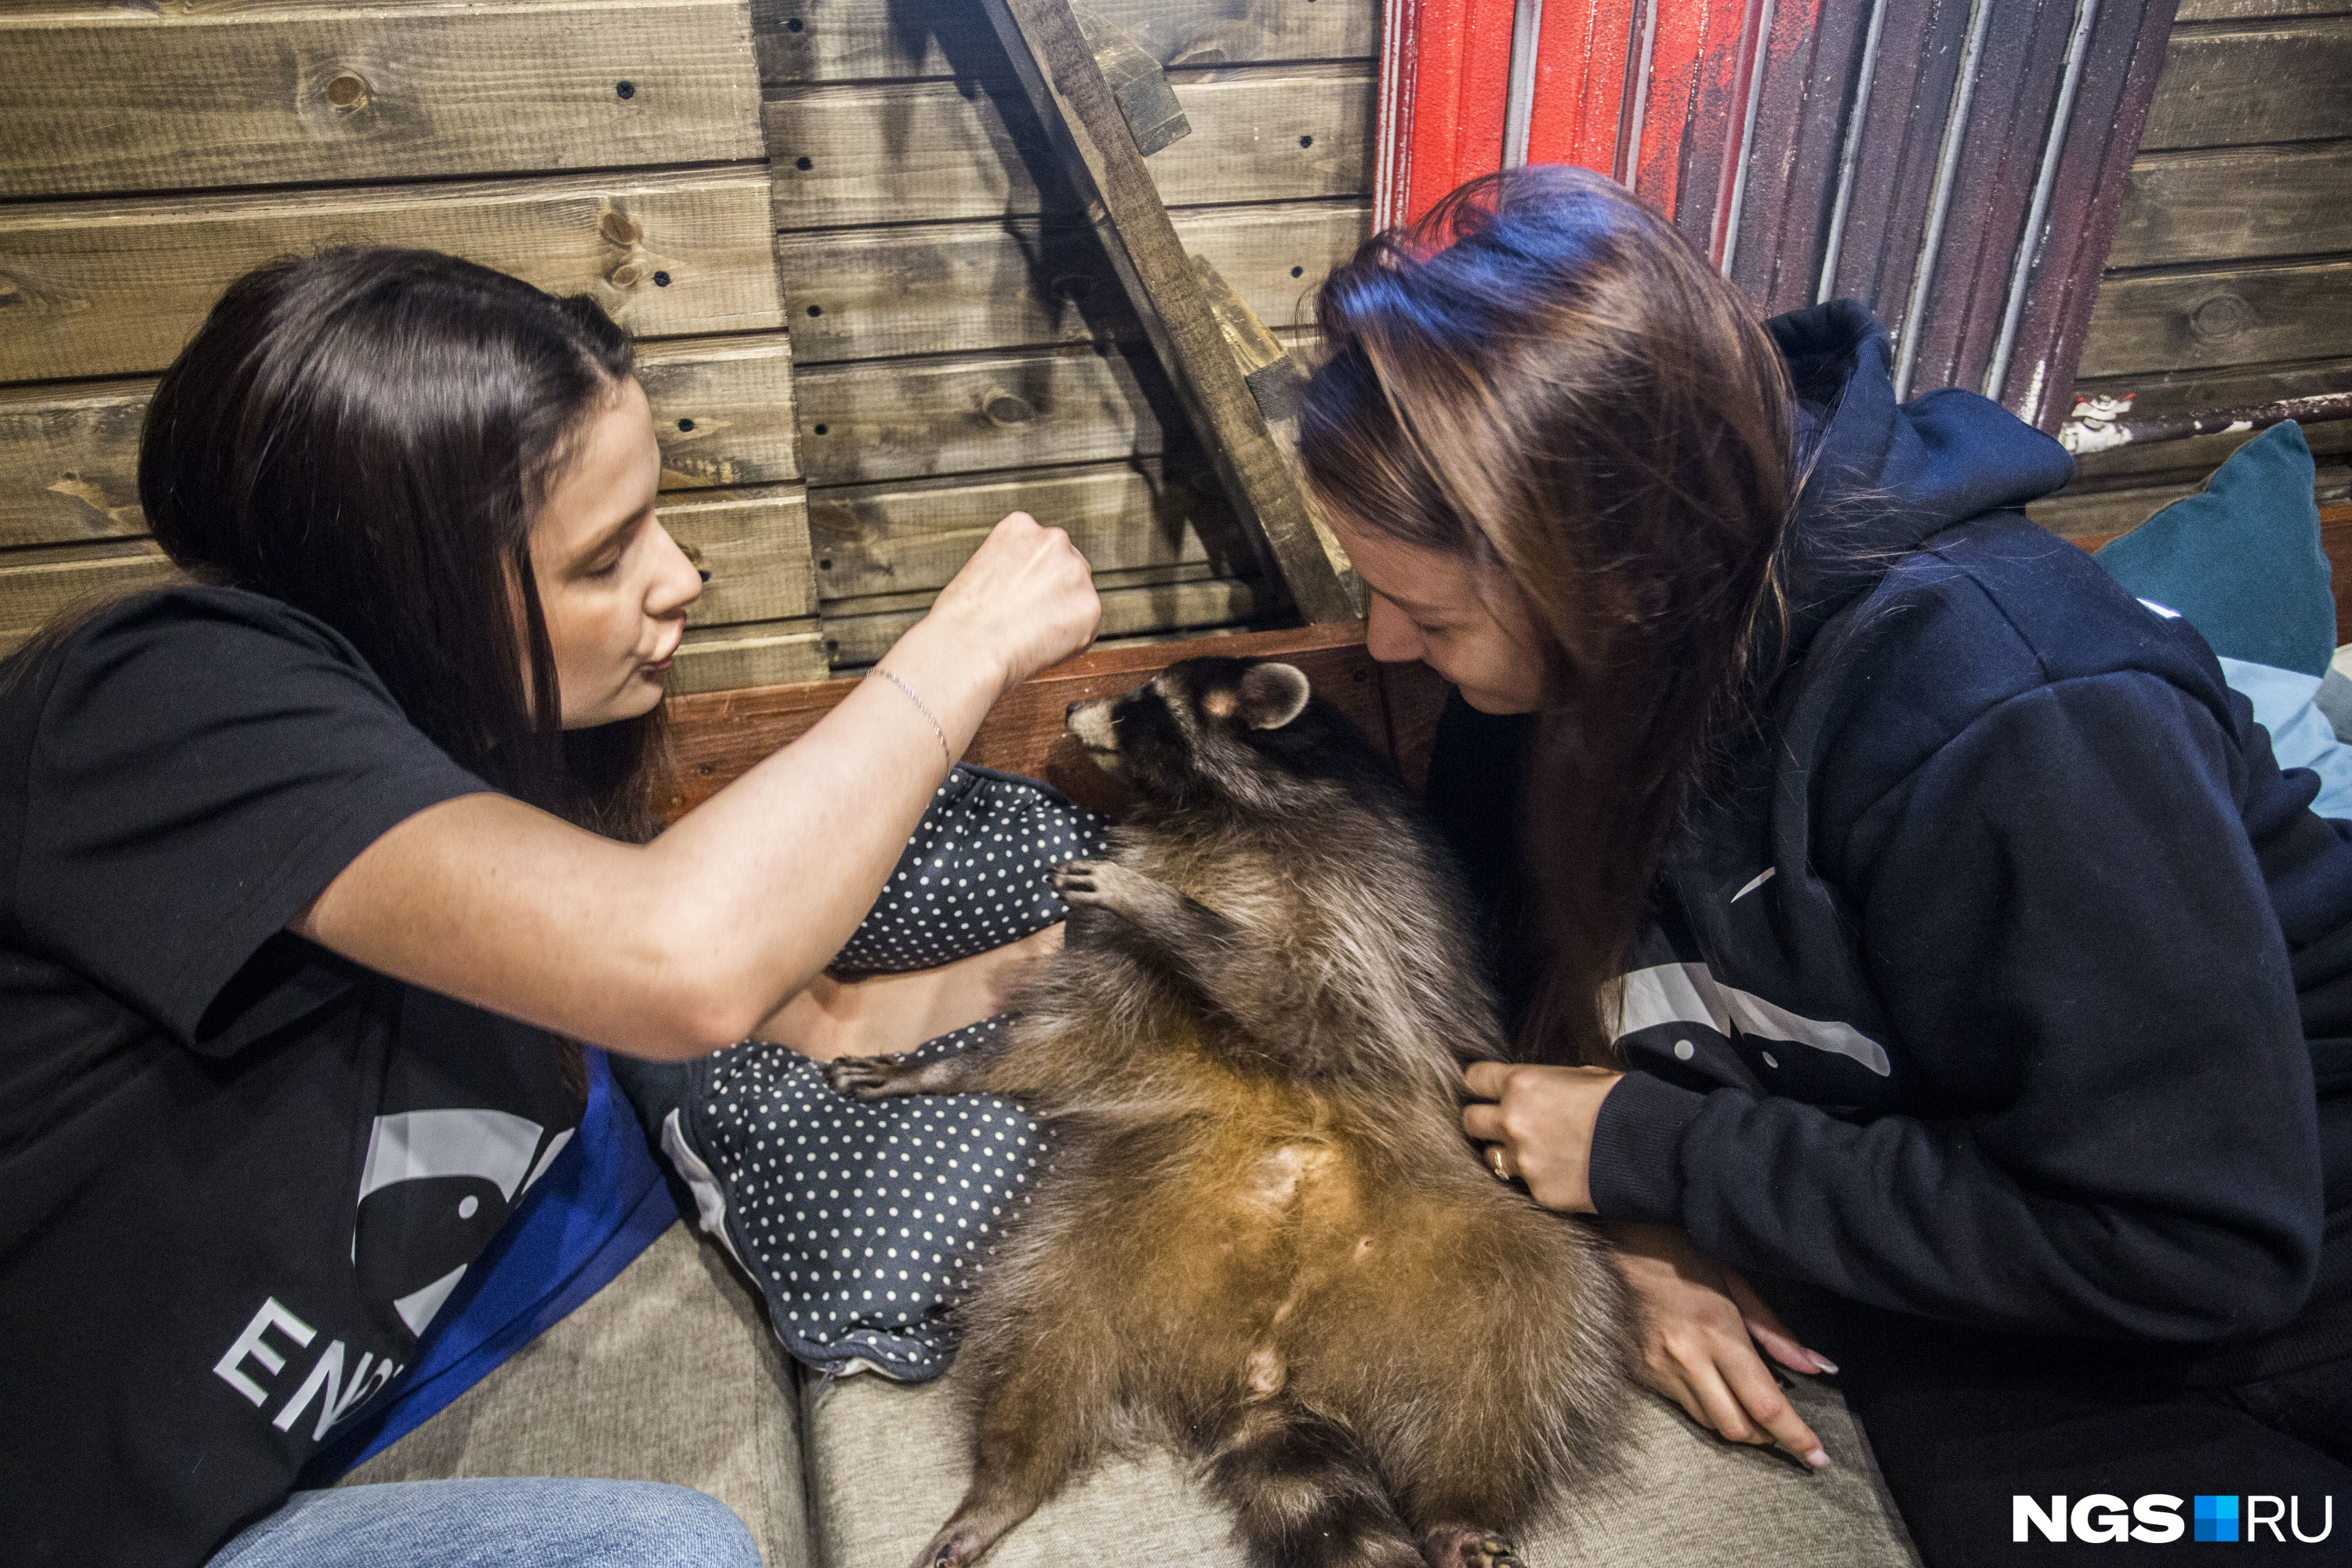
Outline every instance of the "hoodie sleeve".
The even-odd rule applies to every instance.
[[[2238,806],[2249,764],[2210,709],[2155,674],[2126,671],[2058,681],[2006,700],[1979,716],[1858,817],[1846,837],[1843,869],[1872,976],[1905,1054],[1926,1077],[1918,1098],[1956,1107],[1953,1115],[1846,1120],[1802,1101],[1723,1089],[1703,1094],[1631,1076],[1605,1100],[1594,1148],[1594,1190],[1604,1215],[1681,1224],[1702,1249],[1744,1269],[1798,1279],[1883,1307],[1992,1328],[2199,1341],[2255,1333],[2291,1318],[2311,1288],[2322,1229],[2322,1181],[2312,1074],[2284,935]]]

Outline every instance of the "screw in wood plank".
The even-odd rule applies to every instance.
[[[823,313],[822,307],[813,304],[806,309],[806,314],[812,318],[820,317]]]
[[[636,90],[635,84],[628,80],[621,80],[616,83],[615,89],[616,96],[625,100],[633,99]]]
[[[656,287],[665,288],[669,287],[671,280],[671,276],[665,270],[657,270],[653,275],[653,280]]]
[[[827,425],[821,423],[813,426],[813,434],[821,437],[828,434],[829,428]]]
[[[803,32],[804,25],[803,20],[799,18],[791,18],[785,24],[787,31],[793,33]]]
[[[1303,266],[1294,265],[1289,270],[1290,277],[1297,279],[1303,277]]]
[[[1302,149],[1310,148],[1313,144],[1314,137],[1310,134],[1299,136],[1298,144]]]
[[[817,563],[818,568],[823,571],[831,571],[834,563],[830,558],[822,558]]]
[[[801,156],[795,159],[795,169],[805,172],[813,169],[813,160],[807,156]]]
[[[681,432],[691,432],[695,427],[695,422],[690,418],[681,418],[677,421],[677,428]]]

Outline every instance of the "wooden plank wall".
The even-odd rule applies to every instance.
[[[341,242],[400,242],[467,255],[558,292],[590,292],[635,335],[665,458],[663,521],[711,575],[672,679],[681,691],[803,679],[824,673],[793,407],[793,353],[777,273],[753,19],[745,0],[374,0],[364,9],[317,0],[16,0],[0,17],[8,92],[0,96],[0,647],[10,646],[77,595],[165,580],[170,569],[145,534],[133,479],[139,420],[151,387],[228,280],[265,259]]]
[[[2352,388],[2352,0],[2180,0],[2166,64],[2124,193],[2120,224],[2097,296],[2074,390],[2079,396],[2135,395],[2135,417],[2193,412]],[[2194,488],[2248,436],[2226,434],[2084,456],[2070,488],[2031,510],[2047,527],[2076,536],[2116,534]],[[2352,421],[2307,425],[2323,505],[2352,498]]]
[[[1044,136],[976,0],[753,0],[784,307],[795,346],[795,400],[824,627],[834,668],[855,669],[875,660],[1008,510],[1068,528],[1097,570],[1108,639],[1265,623],[1286,609],[1235,529],[1104,258],[1047,159]],[[1369,234],[1379,0],[1093,0],[1097,17],[1129,33],[1166,68],[1192,130],[1148,164],[1186,246],[1209,258],[1267,324],[1297,338],[1316,283]]]

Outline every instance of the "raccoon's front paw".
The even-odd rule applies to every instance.
[[[889,1097],[898,1090],[898,1084],[909,1073],[905,1055],[835,1058],[821,1063],[821,1070],[830,1089],[844,1098],[859,1100],[872,1100]]]
[[[1054,888],[1072,908],[1098,908],[1139,923],[1173,910],[1181,903],[1181,895],[1169,887],[1112,860],[1080,858],[1055,868],[1052,874]]]

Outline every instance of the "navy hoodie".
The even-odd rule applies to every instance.
[[[2352,826],[2313,816],[2314,775],[2278,769],[2264,734],[2193,629],[2126,595],[2084,552],[2034,527],[2018,508],[2066,480],[2072,463],[2059,445],[1976,395],[1951,389],[1895,405],[1884,329],[1848,301],[1769,323],[1791,367],[1817,456],[1794,521],[1790,629],[1765,733],[1699,805],[1665,860],[1625,990],[1618,1042],[1632,1070],[1603,1102],[1592,1152],[1592,1197],[1603,1217],[1679,1226],[1709,1256],[1876,1307],[2000,1331],[2259,1346],[2224,1358],[2243,1377],[2347,1352],[2352,1247]],[[1511,730],[1455,702],[1432,768],[1432,805],[1491,900],[1508,905],[1517,858],[1492,825],[1511,820]]]

